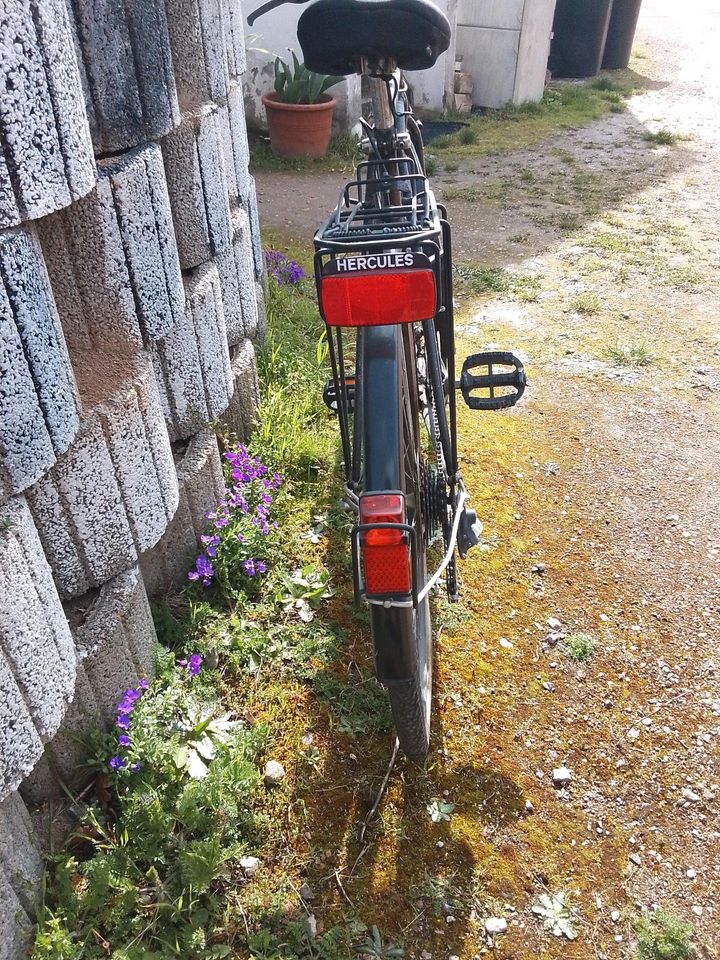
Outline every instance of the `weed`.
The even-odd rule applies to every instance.
[[[566,636],[563,642],[563,646],[568,656],[573,660],[579,662],[585,662],[591,658],[596,648],[596,640],[591,636],[584,633],[576,633]]]
[[[609,92],[620,93],[622,87],[614,80],[608,77],[599,77],[590,84],[591,88],[603,92]]]
[[[327,672],[318,674],[310,681],[316,696],[328,704],[336,718],[338,728],[353,737],[389,729],[391,722],[391,718],[387,694],[374,678],[360,677],[357,683],[349,683],[342,681],[335,675]]]
[[[674,267],[665,271],[663,278],[666,284],[682,291],[691,292],[697,291],[703,280],[702,274],[691,268],[685,267]]]
[[[614,347],[609,347],[606,351],[606,358],[612,363],[617,366],[636,367],[644,367],[649,365],[654,361],[654,356],[647,348],[644,343],[627,346],[620,346],[616,344]]]
[[[305,624],[313,620],[315,613],[322,601],[333,596],[333,591],[329,584],[329,575],[327,570],[307,566],[301,569],[296,569],[292,574],[284,572],[280,574],[280,583],[276,593],[276,601],[284,606],[284,613],[297,615]]]
[[[432,140],[432,145],[435,150],[446,150],[453,146],[454,141],[451,135],[446,134],[437,137]]]
[[[666,910],[658,910],[641,916],[633,925],[638,941],[638,960],[686,960],[694,954],[692,943],[693,926]]]
[[[575,297],[573,304],[574,309],[583,316],[592,316],[597,314],[601,307],[601,300],[596,294],[590,293],[582,293]]]
[[[459,169],[459,165],[455,162],[450,162],[445,164],[445,172],[450,173],[454,173]]]
[[[278,156],[272,152],[268,140],[260,136],[251,147],[250,154],[250,163],[251,169],[290,170],[325,169],[343,171],[350,171],[361,158],[358,147],[358,140],[349,132],[332,137],[327,154],[321,159],[305,159],[289,160]]]
[[[433,155],[429,154],[425,154],[424,162],[425,166],[425,172],[428,177],[435,175],[438,170],[438,159]]]
[[[541,918],[545,929],[549,930],[554,936],[563,936],[570,940],[576,940],[577,934],[573,922],[572,913],[569,904],[570,894],[564,891],[556,894],[542,894],[532,908],[532,912]]]
[[[435,799],[426,807],[431,819],[434,823],[440,823],[446,821],[450,821],[453,812],[455,808],[455,804]]]
[[[359,957],[369,958],[367,960],[400,960],[405,957],[404,948],[400,945],[384,942],[381,936],[377,926],[373,926],[370,932],[363,942],[357,946],[357,953]]]
[[[413,899],[421,899],[427,901],[432,912],[435,917],[440,917],[449,909],[454,914],[458,913],[466,907],[465,903],[457,896],[457,890],[460,885],[457,874],[453,872],[446,876],[433,876],[426,868],[422,881],[413,885],[408,892]]]
[[[577,229],[580,220],[576,214],[564,212],[557,219],[557,226],[564,232],[571,232]]]
[[[469,145],[477,143],[479,136],[479,132],[475,127],[467,126],[460,130],[458,134],[458,140],[461,145]]]
[[[540,284],[539,278],[530,274],[519,274],[496,267],[482,267],[464,263],[455,265],[455,269],[458,292],[478,295],[486,293],[508,293],[523,301],[527,302],[536,300]]]
[[[670,146],[675,144],[682,139],[681,135],[666,128],[662,128],[656,131],[645,131],[642,135],[643,140],[654,145],[665,145]]]

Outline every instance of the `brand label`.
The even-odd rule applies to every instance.
[[[412,268],[430,268],[430,262],[424,254],[394,252],[363,255],[356,255],[340,257],[327,263],[323,270],[323,275],[340,274],[380,270],[392,270]]]

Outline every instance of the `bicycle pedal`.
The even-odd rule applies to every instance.
[[[512,352],[500,351],[489,351],[468,356],[463,364],[460,380],[457,384],[468,407],[477,410],[495,410],[507,408],[515,405],[523,394],[527,383],[527,379],[522,362]],[[487,374],[472,374],[472,369],[485,367]],[[474,390],[482,390],[488,392],[486,396],[473,395]]]
[[[338,413],[338,404],[339,392],[336,387],[334,380],[329,380],[326,385],[323,391],[323,399],[327,407],[334,413]],[[355,388],[355,377],[345,377],[345,389],[348,412],[354,413]]]
[[[457,542],[458,551],[462,559],[465,559],[468,551],[473,547],[479,544],[483,528],[475,510],[465,507],[460,518],[458,529]]]

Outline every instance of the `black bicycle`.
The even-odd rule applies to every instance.
[[[456,388],[471,408],[489,410],[513,406],[523,393],[527,381],[521,362],[509,352],[476,353],[466,359],[456,382],[451,235],[446,209],[436,202],[425,173],[421,125],[413,115],[401,70],[429,69],[450,43],[448,19],[428,0],[318,0],[301,15],[297,34],[308,69],[326,74],[362,74],[370,90],[372,117],[362,120],[364,160],[342,192],[335,210],[315,234],[315,272],[320,310],[327,329],[332,377],[325,390],[325,402],[338,415],[345,470],[345,502],[359,517],[351,536],[356,601],[369,603],[377,677],[387,688],[400,747],[410,759],[423,760],[429,747],[432,685],[432,634],[429,594],[444,575],[448,598],[457,599],[456,549],[462,559],[479,538],[479,525],[458,470]],[[428,571],[428,547],[441,540],[443,557]],[[284,3],[307,0],[271,0],[250,16],[249,21]]]

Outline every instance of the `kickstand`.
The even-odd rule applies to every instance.
[[[374,817],[385,794],[397,757],[399,749],[399,741],[396,737],[392,754],[383,780],[372,807],[366,816],[359,831],[358,838],[361,843],[364,842],[366,831]]]

